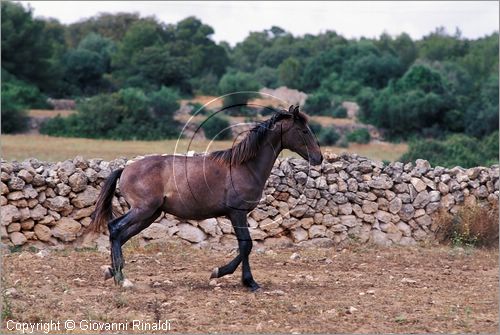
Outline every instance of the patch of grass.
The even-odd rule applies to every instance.
[[[97,252],[98,250],[98,248],[96,244],[94,247],[76,247],[75,250],[77,252]]]
[[[118,294],[114,296],[114,304],[116,308],[120,308],[127,307],[128,305],[128,301],[126,297],[121,293],[118,293]]]
[[[460,247],[483,247],[498,248],[499,226],[499,213],[498,205],[476,204],[469,204],[462,207],[457,214],[453,215],[442,209],[434,218],[434,223],[437,227],[436,232],[436,236],[440,242],[450,242],[453,246]]]
[[[22,250],[22,246],[18,245],[13,245],[15,246],[9,246],[9,250],[11,253],[15,253],[23,251]]]
[[[34,253],[36,253],[40,250],[34,246],[29,246],[28,249],[29,252]]]
[[[395,317],[394,322],[395,322],[399,324],[404,324],[408,322],[408,321],[405,315],[400,315]]]
[[[2,306],[1,319],[3,320],[12,319],[12,317],[13,317],[11,304],[9,298],[4,294],[2,294]]]

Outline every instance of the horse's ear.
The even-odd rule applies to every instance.
[[[291,105],[289,108],[288,113],[293,114],[294,105]]]
[[[293,115],[294,117],[298,117],[299,115],[299,105],[297,105],[293,111]]]

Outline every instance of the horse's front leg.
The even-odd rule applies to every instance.
[[[251,237],[248,229],[247,218],[247,211],[236,211],[229,216],[231,221],[238,241],[239,249],[242,265],[242,283],[253,291],[255,291],[260,288],[253,278],[249,262],[249,256],[253,245]]]

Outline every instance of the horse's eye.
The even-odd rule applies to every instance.
[[[308,132],[308,130],[302,130],[302,132],[303,134],[307,134]]]

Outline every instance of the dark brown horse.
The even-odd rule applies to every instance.
[[[242,283],[254,291],[260,286],[253,280],[248,257],[253,246],[247,223],[247,214],[255,208],[261,198],[264,186],[276,159],[283,149],[293,150],[313,165],[320,165],[323,159],[318,142],[308,124],[307,116],[291,106],[289,110],[276,112],[271,118],[258,124],[242,141],[230,149],[193,157],[169,155],[165,156],[151,156],[144,158],[113,172],[105,182],[98,199],[91,228],[96,232],[102,225],[107,224],[110,234],[112,267],[108,271],[117,284],[122,284],[124,279],[122,272],[124,264],[121,247],[124,243],[154,222],[163,211],[184,219],[204,219],[225,216],[231,220],[239,244],[239,254],[227,264],[213,270],[211,278],[221,277],[234,272],[242,262]],[[120,178],[120,190],[131,209],[125,215],[112,219],[112,200],[118,178]]]

